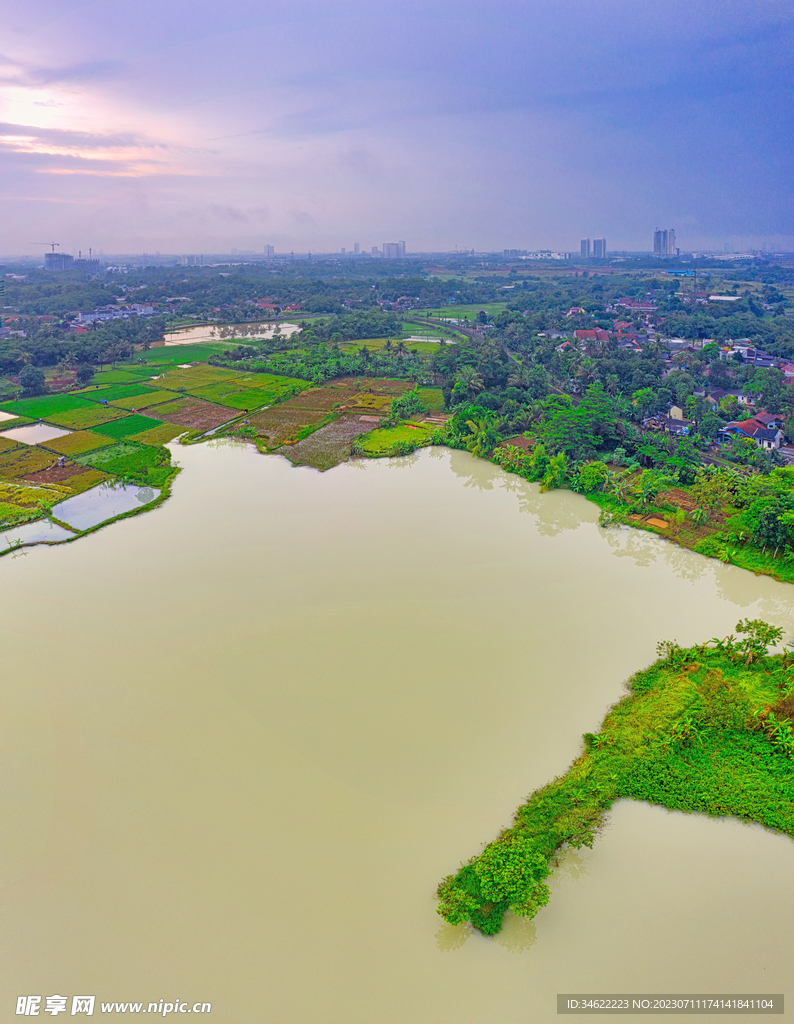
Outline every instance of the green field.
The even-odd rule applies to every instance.
[[[94,402],[86,402],[84,407],[61,413],[52,414],[48,418],[52,422],[62,426],[74,429],[89,429],[102,424],[117,420],[125,415],[124,411],[111,407],[106,407]]]
[[[112,438],[119,439],[161,426],[161,421],[138,414],[131,414],[120,419],[99,425],[95,428],[96,432]]]
[[[11,438],[5,437],[0,433],[0,453],[9,451],[19,446],[20,443]]]
[[[212,384],[227,383],[233,381],[236,376],[235,371],[206,365],[201,365],[187,369],[173,368],[167,370],[155,383],[157,387],[191,393],[197,389],[206,387]]]
[[[198,343],[154,348],[150,349],[139,358],[145,358],[147,366],[175,366],[185,363],[207,362],[211,356],[221,354],[228,350],[229,345],[223,343],[204,344]],[[235,341],[234,347],[240,343]]]
[[[137,373],[131,367],[127,370],[102,370],[97,372],[92,379],[93,383],[102,385],[107,384],[127,384],[132,385],[141,384],[141,376],[151,376],[157,371],[152,368],[139,368]]]
[[[110,439],[99,434],[89,431],[77,431],[52,440],[40,446],[60,454],[72,456],[85,453],[107,445],[111,443]]]
[[[132,396],[128,396],[117,399],[111,403],[114,407],[129,410],[145,409],[149,407],[173,400],[175,396],[175,392],[166,390],[155,390],[150,388],[142,389],[140,394]]]
[[[48,419],[54,414],[62,413],[84,408],[91,408],[91,404],[83,398],[69,394],[55,394],[23,399],[1,404],[0,410],[25,416],[35,419]]]
[[[432,425],[416,424],[417,425],[402,424],[394,427],[378,428],[361,438],[357,444],[357,450],[362,454],[373,457],[380,457],[406,453],[400,449],[420,447],[428,443],[433,432],[436,428]]]
[[[507,302],[493,302],[473,305],[453,305],[436,307],[431,310],[421,311],[422,315],[444,318],[450,317],[476,319],[477,312],[482,309],[492,317],[506,309]]]
[[[82,390],[78,394],[88,400],[99,402],[105,401],[113,402],[149,393],[152,389],[142,383],[134,384],[110,384],[106,386],[94,387]]]
[[[145,444],[161,446],[166,444],[179,435],[185,433],[186,427],[176,425],[169,423],[161,423],[158,427],[151,428],[139,433],[129,435],[128,440],[135,441]]]
[[[152,471],[162,467],[165,471],[170,471],[170,453],[162,447],[135,443],[129,440],[125,440],[120,443],[82,456],[77,459],[81,464],[122,476],[152,481]]]
[[[442,389],[437,387],[419,387],[418,393],[428,412],[433,413],[437,413],[444,412],[445,407]]]

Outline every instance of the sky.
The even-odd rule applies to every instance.
[[[580,238],[606,236],[609,249],[648,250],[654,227],[674,227],[681,249],[794,249],[792,186],[794,5],[788,0],[402,0],[401,4],[354,0],[24,0],[0,0],[0,254],[37,255],[53,240],[67,253],[216,253],[275,246],[277,252],[329,252],[405,239],[408,252],[508,248],[578,250]]]

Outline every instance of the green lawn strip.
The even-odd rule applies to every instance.
[[[126,440],[115,445],[79,457],[76,461],[87,466],[122,477],[159,486],[172,470],[170,462],[170,453],[165,447],[137,443]]]
[[[90,431],[76,431],[50,441],[41,443],[40,447],[47,449],[61,455],[75,456],[111,444],[112,439]]]
[[[126,416],[125,411],[108,406],[103,406],[93,402],[87,402],[86,407],[67,412],[53,414],[48,417],[49,421],[65,427],[77,430],[88,429],[117,420]]]
[[[90,403],[83,398],[72,394],[56,394],[41,396],[0,404],[0,410],[35,419],[52,419],[52,415],[64,413],[87,407],[90,408]]]
[[[756,621],[737,625],[747,638],[682,650],[674,643],[659,645],[665,657],[630,679],[628,694],[608,712],[597,735],[585,734],[585,749],[565,775],[532,794],[516,813],[514,824],[462,868],[439,884],[439,912],[453,925],[468,920],[486,935],[499,931],[506,909],[531,918],[552,896],[546,881],[552,873],[553,860],[562,846],[591,846],[605,819],[605,813],[619,798],[641,800],[675,810],[741,818],[794,837],[794,687],[791,679],[792,655],[765,655],[767,642],[778,642],[781,632]]]
[[[356,454],[372,457],[379,457],[408,454],[417,448],[430,443],[436,427],[430,425],[418,424],[414,425],[402,424],[392,427],[376,428],[361,438],[355,443],[354,450]]]
[[[106,423],[100,424],[95,427],[96,432],[112,438],[119,439],[159,426],[162,421],[138,414],[131,414],[120,419]]]
[[[129,436],[129,440],[151,445],[162,445],[166,444],[178,436],[186,432],[186,427],[176,425],[169,423],[162,423],[158,426]]]

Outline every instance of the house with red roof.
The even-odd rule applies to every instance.
[[[767,449],[779,449],[785,440],[785,436],[783,432],[783,418],[778,414],[771,414],[761,410],[750,419],[742,421],[731,421],[719,430],[718,439],[724,443],[734,436],[752,439],[759,447]]]

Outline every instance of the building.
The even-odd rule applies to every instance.
[[[582,258],[590,258],[591,254],[591,242],[589,238],[581,239],[580,246],[580,254]]]
[[[72,269],[74,262],[73,256],[65,253],[57,253],[53,251],[44,254],[45,271],[60,271]]]
[[[353,247],[353,254],[355,255],[359,255],[360,253],[360,243],[356,242]]]
[[[264,245],[264,255],[266,259],[272,259],[275,254],[275,250],[273,245]]]
[[[89,273],[99,273],[99,259],[91,258],[86,259],[81,256],[74,260],[72,266],[74,269],[83,271]]]
[[[762,411],[756,413],[752,419],[741,421],[734,421],[727,424],[720,430],[718,436],[720,441],[724,443],[734,436],[751,439],[761,448],[779,450],[785,439],[782,428],[783,424],[782,418],[776,414],[770,414]]]
[[[503,254],[504,258],[519,258],[523,257],[527,255],[527,250],[511,249],[504,249]]]
[[[654,232],[653,249],[654,255],[661,257],[674,256],[677,255],[675,229],[662,229],[656,228]]]
[[[607,255],[607,247],[605,238],[597,238],[593,240],[593,257],[598,258],[605,259]]]
[[[405,257],[405,241],[399,241],[397,242],[384,242],[382,248],[383,256],[386,258],[391,258],[400,259]]]

